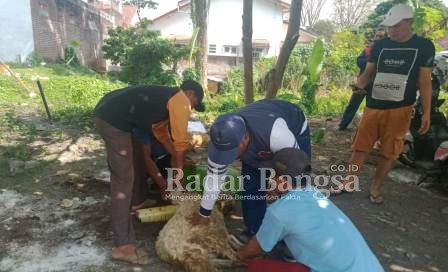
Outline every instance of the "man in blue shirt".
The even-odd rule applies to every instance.
[[[240,159],[242,163],[241,175],[245,177],[243,183],[244,189],[241,193],[244,222],[246,226],[246,235],[251,236],[255,234],[261,224],[266,208],[266,203],[264,199],[266,191],[260,189],[264,186],[260,168],[262,162],[272,159],[274,153],[284,148],[289,147],[302,150],[311,158],[311,148],[309,127],[306,117],[300,108],[293,104],[286,101],[271,99],[265,99],[253,103],[241,109],[237,112],[223,115],[217,118],[210,130],[210,136],[211,142],[208,148],[208,170],[200,210],[193,216],[192,224],[206,224],[223,185],[228,166],[236,159]]]
[[[269,165],[275,172],[275,177],[269,182],[274,190],[270,191],[268,200],[273,201],[267,209],[261,226],[256,234],[247,244],[238,250],[238,257],[245,262],[249,263],[249,271],[263,271],[338,272],[380,272],[384,270],[360,233],[347,216],[320,192],[314,187],[308,184],[304,176],[311,168],[306,154],[298,149],[286,148],[277,152]],[[263,252],[270,252],[279,241],[284,241],[297,263],[293,265],[289,263],[271,260],[250,260],[263,255]]]

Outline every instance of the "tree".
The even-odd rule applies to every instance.
[[[327,42],[331,40],[332,35],[336,32],[336,27],[331,20],[320,20],[316,22],[313,27],[312,27],[309,29],[320,36],[322,36]]]
[[[134,85],[139,84],[148,84],[175,85],[177,77],[175,70],[178,61],[187,56],[189,52],[189,48],[185,46],[177,46],[172,42],[161,37],[159,31],[147,30],[148,20],[144,20],[136,26],[126,29],[119,27],[108,30],[109,37],[104,41],[103,50],[105,58],[111,60],[113,64],[119,64],[123,70],[119,74],[119,78],[123,81]],[[163,69],[168,66],[172,69]]]
[[[252,24],[252,14],[253,0],[244,0],[243,13],[243,46],[244,68],[244,77],[245,103],[249,104],[253,102],[253,67],[252,44],[252,31],[253,33]]]
[[[124,0],[124,4],[135,6],[137,7],[137,14],[139,21],[142,21],[141,14],[141,10],[147,8],[156,9],[158,5],[159,4],[151,0]]]
[[[301,23],[303,26],[307,26],[311,28],[315,25],[315,23],[319,20],[321,11],[327,0],[303,0],[303,7],[302,12]]]
[[[368,32],[370,37],[373,33],[374,29],[378,28],[383,20],[386,14],[394,5],[404,3],[408,3],[408,1],[406,0],[389,0],[381,3],[377,5],[375,9],[371,12],[367,18],[367,20],[360,26]]]
[[[358,71],[358,68],[356,64],[356,60],[358,56],[366,46],[366,40],[364,35],[360,34],[353,30],[348,28],[345,28],[340,31],[336,33],[332,36],[331,51],[332,52],[328,57],[329,62],[333,65],[337,67],[333,69],[339,69],[347,71],[351,71],[354,73]]]
[[[347,27],[356,27],[360,25],[363,21],[367,14],[375,7],[379,0],[334,0],[334,15],[335,22],[337,26],[342,28]]]
[[[277,92],[281,85],[286,66],[288,62],[289,57],[297,42],[299,37],[300,24],[301,20],[302,0],[292,0],[291,2],[289,23],[286,36],[283,45],[282,45],[278,59],[274,68],[269,71],[269,73],[266,94],[266,98],[273,98],[276,96]]]
[[[195,58],[195,67],[198,72],[200,77],[200,81],[203,86],[207,86],[207,70],[208,48],[207,31],[208,11],[209,13],[210,0],[193,0],[190,2],[191,10],[191,16],[193,24],[193,28],[197,30],[196,43],[199,50],[196,51]]]
[[[448,9],[440,0],[414,0],[410,1],[404,0],[390,0],[380,3],[368,17],[367,21],[361,26],[367,34],[371,36],[375,28],[379,26],[384,19],[385,14],[395,5],[403,3],[412,5],[415,9],[414,23],[413,28],[414,32],[430,39],[436,44],[439,39],[445,35],[448,18]]]
[[[446,32],[448,18],[446,16],[444,19],[442,11],[438,10],[425,4],[416,9],[416,14],[414,20],[413,29],[415,33],[419,35],[427,38],[433,41],[436,46],[436,48],[441,49],[437,42],[438,41],[445,36]]]

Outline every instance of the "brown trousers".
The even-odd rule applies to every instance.
[[[96,117],[94,122],[99,133],[105,141],[108,165],[111,173],[111,215],[114,246],[118,246],[137,243],[136,242],[132,216],[130,212],[131,205],[135,205],[144,201],[148,196],[148,189],[146,181],[146,176],[141,145],[137,141],[132,139],[132,134],[117,129],[101,119]]]

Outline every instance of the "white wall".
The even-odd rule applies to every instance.
[[[238,55],[241,56],[242,52],[241,46],[242,42],[242,25],[243,1],[239,0],[212,0],[209,13],[208,32],[208,44],[216,44],[216,54],[209,54],[214,55],[231,56],[231,54],[226,54],[224,51],[224,45],[237,46],[240,48]],[[269,0],[255,0],[253,6],[253,39],[268,39],[271,44],[267,55],[272,56],[279,54],[279,48],[282,38],[282,14],[281,7],[273,1]],[[192,35],[192,24],[189,12],[189,7],[185,10],[174,13],[157,20],[149,29],[161,30],[162,36],[178,35],[187,36]]]
[[[148,27],[151,29],[156,30],[160,30],[163,37],[167,37],[171,35],[178,35],[187,36],[192,34],[193,29],[189,11],[189,7],[179,12],[173,13],[162,18],[158,20]]]
[[[273,1],[260,0],[258,1],[254,1],[253,12],[253,39],[268,39],[270,42],[270,47],[268,52],[268,56],[275,56],[279,54],[280,50],[280,44],[284,37],[282,32],[283,22],[283,16],[281,7]]]
[[[210,9],[208,31],[208,40],[209,44],[217,44],[217,55],[226,55],[223,50],[223,45],[240,45],[240,55],[241,57],[242,29],[243,1],[239,0],[213,0]],[[270,41],[269,57],[279,53],[279,45],[281,40],[282,20],[282,15],[281,8],[272,1],[266,0],[257,0],[253,2],[253,39],[266,39]]]
[[[237,0],[212,0],[210,7],[208,23],[208,44],[216,44],[216,55],[225,55],[223,45],[240,46],[242,37],[242,23],[243,1]],[[240,57],[242,54],[240,51],[239,53]]]
[[[18,55],[21,55],[22,61],[25,61],[27,55],[34,50],[33,34],[31,13],[30,0],[0,0],[0,59],[7,62],[12,61],[16,61]]]

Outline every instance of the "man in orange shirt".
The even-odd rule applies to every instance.
[[[183,82],[179,89],[161,86],[133,86],[113,91],[105,95],[98,103],[95,109],[95,124],[106,145],[107,159],[111,175],[112,223],[114,245],[111,258],[138,264],[149,264],[149,255],[142,250],[136,248],[135,235],[130,214],[133,186],[136,175],[134,157],[136,152],[132,137],[132,131],[136,128],[143,131],[152,131],[155,137],[171,155],[171,167],[182,169],[184,165],[184,159],[188,146],[188,138],[187,129],[192,107],[199,111],[204,111],[203,100],[203,90],[200,84],[192,80],[188,80]],[[160,173],[154,171],[153,178],[161,189],[162,198],[166,197],[167,184]]]

